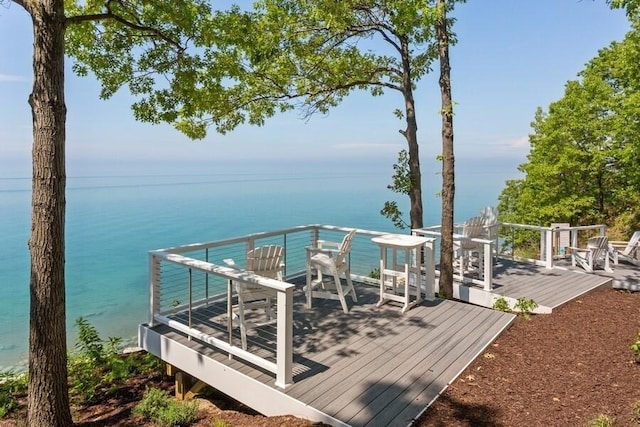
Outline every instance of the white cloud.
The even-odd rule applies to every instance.
[[[529,138],[528,136],[524,136],[510,141],[507,144],[507,145],[514,148],[520,148],[529,147]]]
[[[0,73],[0,83],[15,82],[27,82],[30,80],[29,79],[23,76],[7,74],[4,74]]]

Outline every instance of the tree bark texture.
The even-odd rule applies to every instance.
[[[439,293],[442,298],[453,298],[453,237],[454,199],[455,191],[453,115],[450,75],[449,48],[449,37],[446,22],[446,0],[438,0],[438,6],[441,14],[436,25],[436,34],[438,42],[440,62],[440,72],[439,83],[441,91],[441,97],[442,109],[441,113],[442,121],[442,190],[441,194],[442,200],[440,272],[439,287]]]
[[[412,229],[423,227],[423,211],[421,181],[421,173],[419,155],[419,149],[417,137],[417,125],[415,111],[415,105],[412,88],[409,45],[407,39],[402,39],[401,43],[403,70],[402,86],[405,105],[406,122],[407,126],[405,130],[400,132],[404,135],[407,142],[409,156],[408,161],[411,183],[411,189],[409,190],[410,204],[410,221]]]
[[[32,223],[29,244],[31,262],[30,285],[29,379],[28,402],[28,426],[72,426],[68,399],[65,294],[65,186],[66,182],[65,163],[65,129],[66,109],[64,99],[64,43],[65,21],[63,0],[34,0],[23,4],[32,17],[34,34],[33,71],[33,89],[29,99],[32,111],[33,127],[32,172]]]

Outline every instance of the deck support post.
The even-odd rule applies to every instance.
[[[206,385],[205,383],[197,379],[186,373],[178,370],[175,374],[175,398],[181,401],[186,400],[192,400]]]
[[[277,299],[277,320],[276,375],[276,380],[275,385],[284,389],[287,385],[292,383],[293,351],[293,287],[289,287],[283,292],[278,292]]]

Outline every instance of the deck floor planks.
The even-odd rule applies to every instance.
[[[477,337],[460,357],[453,361],[443,370],[439,371],[434,367],[433,372],[428,380],[422,381],[422,387],[414,387],[413,393],[407,395],[405,400],[408,402],[405,407],[401,409],[397,407],[404,402],[398,400],[393,402],[385,413],[378,415],[375,420],[376,424],[393,426],[398,425],[405,426],[413,419],[455,379],[476,357],[467,357],[470,355],[478,355],[490,345],[486,337],[495,337],[499,334],[512,323],[513,319],[504,321],[498,321],[491,323],[481,336]],[[393,418],[386,413],[396,414]]]
[[[400,344],[407,339],[408,331],[402,331],[405,333],[390,333],[385,336],[373,337],[368,337],[366,345],[361,348],[358,355],[348,358],[333,358],[330,371],[322,374],[310,381],[302,387],[292,390],[295,395],[300,397],[304,396],[304,399],[310,403],[319,396],[327,396],[329,390],[334,393],[339,392],[335,383],[348,377],[355,382],[360,375],[366,375],[368,370],[363,368],[374,362],[378,352],[383,348],[392,348]],[[435,322],[444,317],[451,316],[450,310],[442,304],[438,304],[434,307],[424,307],[426,310],[415,310],[422,313],[421,321],[428,315],[430,319],[429,322]],[[392,357],[392,352],[386,350],[390,357]],[[342,375],[345,370],[348,376]],[[424,335],[431,335],[430,331]],[[341,384],[344,386],[349,386],[349,384]],[[410,316],[411,310],[406,316]],[[307,388],[310,392],[305,392]],[[414,317],[411,319],[418,319]]]
[[[410,394],[416,382],[422,381],[443,366],[447,366],[467,350],[471,343],[465,345],[465,341],[476,341],[469,333],[477,327],[476,319],[479,323],[491,317],[491,313],[485,313],[487,309],[465,317],[457,319],[456,323],[448,327],[453,330],[452,334],[441,344],[434,344],[436,350],[431,352],[418,351],[398,364],[386,373],[381,374],[379,378],[371,378],[376,382],[373,386],[366,388],[366,398],[360,400],[358,405],[351,405],[342,409],[333,416],[353,425],[364,425],[375,418],[378,425],[387,425],[383,422],[379,422],[376,418],[383,410],[390,415],[389,409],[395,401],[399,401],[398,408],[405,408],[407,395]],[[422,388],[418,383],[417,388]],[[423,348],[421,344],[418,348]]]
[[[345,407],[350,405],[359,398],[372,382],[376,384],[391,371],[398,369],[410,370],[411,366],[407,366],[407,361],[418,352],[425,349],[425,344],[432,343],[427,349],[433,349],[437,351],[448,335],[442,333],[442,325],[451,323],[450,319],[461,312],[456,312],[455,308],[450,307],[449,310],[454,312],[435,328],[424,334],[419,334],[416,327],[411,328],[398,335],[399,339],[382,346],[373,346],[370,352],[352,363],[357,368],[350,375],[333,375],[325,380],[321,386],[324,391],[318,398],[313,398],[306,395],[300,396],[304,401],[328,414],[334,415]],[[340,400],[336,401],[332,394],[340,395]]]
[[[494,282],[494,293],[515,298],[524,297],[533,299],[539,304],[554,308],[576,297],[605,284],[608,279],[594,275],[581,274],[577,272],[558,268],[554,269],[506,261],[501,261],[505,264],[496,271]]]

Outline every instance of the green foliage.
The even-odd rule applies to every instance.
[[[510,306],[506,299],[502,297],[500,297],[495,300],[492,308],[499,311],[506,312],[510,312],[511,310]]]
[[[103,389],[114,390],[121,384],[133,375],[148,373],[158,369],[160,365],[159,360],[149,353],[133,353],[125,356],[121,354],[121,338],[110,337],[105,341],[101,339],[96,328],[85,319],[81,317],[76,320],[75,325],[78,329],[78,340],[75,347],[76,351],[68,356],[68,373],[71,398],[78,402],[91,402],[96,396],[97,392]]]
[[[16,398],[25,395],[27,391],[28,381],[28,373],[25,372],[17,373],[13,371],[8,371],[4,372],[0,372],[0,418],[4,417],[13,411],[16,407]]]
[[[630,345],[630,348],[632,352],[636,359],[636,362],[640,363],[640,332],[639,330],[636,337],[636,341]]]
[[[407,195],[409,194],[412,187],[411,173],[409,167],[409,156],[406,150],[402,149],[398,154],[398,161],[393,165],[394,173],[392,177],[392,183],[386,187],[396,193]],[[400,229],[404,229],[409,227],[409,224],[402,219],[403,213],[399,208],[396,201],[386,201],[383,208],[380,212],[380,214],[391,220],[396,227]]]
[[[520,297],[514,305],[514,309],[519,311],[519,312],[525,319],[529,319],[531,314],[539,305],[532,299],[528,299],[524,297]]]
[[[179,402],[171,398],[167,392],[156,388],[148,388],[141,402],[135,407],[133,412],[164,427],[183,426],[188,426],[195,422],[198,409],[198,401],[188,402]]]
[[[612,226],[624,221],[624,227],[618,231],[623,235],[640,227],[640,217],[628,214],[635,211],[640,199],[640,147],[636,142],[640,130],[640,33],[638,23],[634,25],[623,41],[612,43],[587,64],[578,79],[567,83],[563,97],[549,105],[547,111],[538,110],[532,124],[534,132],[529,138],[531,148],[526,161],[519,169],[525,178],[509,181],[499,198],[499,208],[502,221],[542,225],[547,225],[552,222],[568,222],[574,225],[602,223]]]
[[[631,420],[636,423],[640,425],[640,401],[636,401],[633,405],[632,410],[632,415]]]
[[[381,268],[377,267],[370,272],[368,277],[375,279],[380,279],[380,269]]]
[[[599,414],[596,416],[588,421],[588,426],[591,427],[613,427],[615,424],[615,418],[611,416],[604,414]]]

